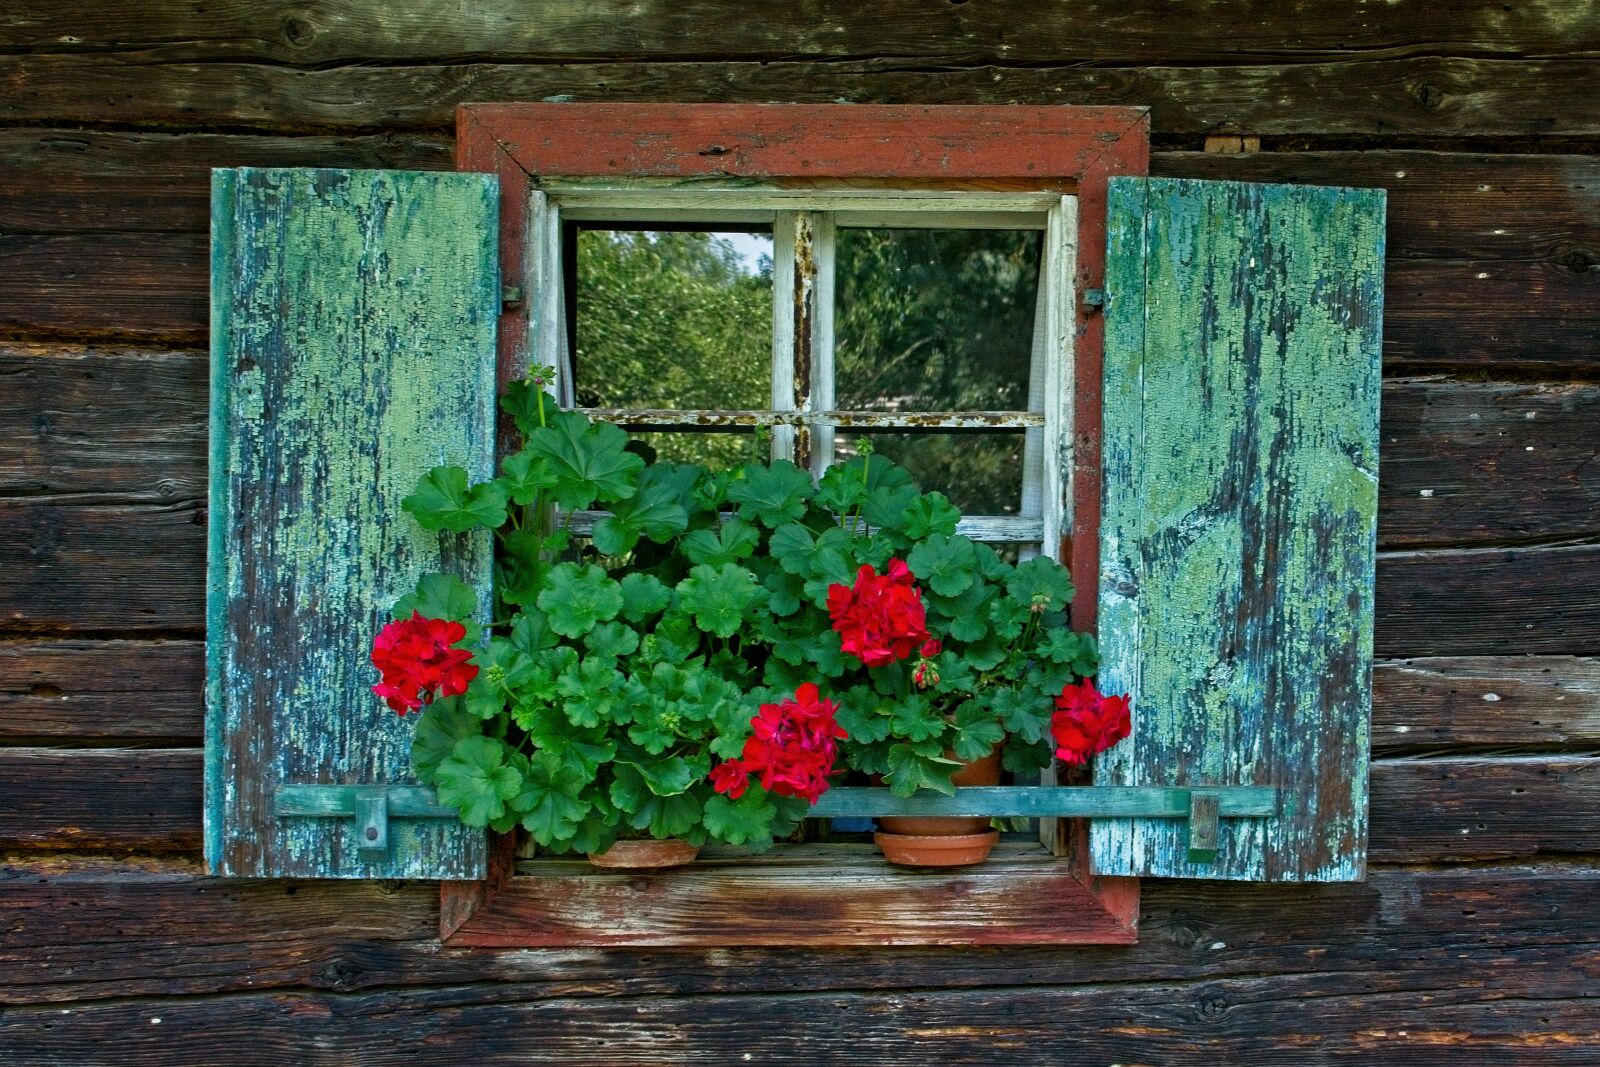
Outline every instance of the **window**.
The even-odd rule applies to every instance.
[[[454,946],[1111,943],[1135,939],[1139,874],[1304,880],[1359,877],[1365,837],[1365,687],[1370,658],[1378,309],[1381,305],[1382,194],[1126,178],[1147,168],[1147,120],[1139,108],[605,105],[469,105],[458,122],[458,175],[328,171],[220,171],[214,201],[214,417],[208,631],[207,857],[214,870],[238,876],[440,877],[442,937]],[[663,878],[600,874],[563,859],[528,862],[444,822],[426,792],[406,783],[407,725],[350,721],[369,679],[334,645],[369,616],[376,574],[448,553],[461,572],[488,581],[487,540],[442,547],[386,521],[380,502],[436,452],[452,450],[477,470],[493,461],[493,376],[506,383],[533,362],[564,368],[558,387],[570,404],[583,390],[582,329],[568,279],[575,228],[610,235],[645,225],[700,232],[772,231],[773,319],[766,403],[705,417],[743,430],[769,425],[775,449],[818,468],[869,433],[889,444],[893,435],[1002,430],[1024,442],[1015,511],[998,494],[985,536],[1062,553],[1078,586],[1074,626],[1101,630],[1147,724],[1097,781],[1169,794],[1173,817],[1249,795],[1254,821],[1225,831],[1216,862],[1185,857],[1180,818],[1104,818],[1070,823],[1054,847],[1011,853],[979,868],[905,877],[872,860],[800,847],[766,861],[711,861]],[[840,326],[839,262],[857,263],[873,234],[962,234],[1043,233],[1025,400],[1016,373],[992,380],[994,406],[955,411],[875,383],[869,341]],[[663,432],[700,432],[702,418],[611,396],[611,418]]]

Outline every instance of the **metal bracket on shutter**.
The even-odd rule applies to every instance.
[[[1006,787],[961,787],[952,795],[922,793],[900,798],[883,788],[839,787],[828,790],[807,813],[818,817],[888,816],[954,816],[1183,819],[1190,822],[1191,852],[1215,854],[1220,818],[1268,818],[1280,813],[1280,793],[1274,786],[1188,787],[1136,786],[1014,786]]]
[[[377,860],[390,855],[389,822],[390,817],[459,819],[459,810],[440,805],[433,790],[418,786],[352,785],[288,785],[277,788],[274,813],[279,817],[355,818],[359,853],[362,859]]]

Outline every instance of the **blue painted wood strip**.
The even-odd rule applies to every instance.
[[[213,203],[212,458],[208,591],[206,855],[213,872],[235,876],[478,878],[486,868],[485,836],[446,819],[397,817],[387,825],[392,848],[383,860],[362,857],[353,819],[278,817],[275,794],[285,784],[407,784],[414,717],[402,721],[373,696],[366,650],[394,600],[428,570],[451,569],[482,590],[487,611],[491,566],[490,538],[426,534],[399,506],[422,472],[439,463],[461,463],[478,479],[493,473],[495,329],[499,308],[497,181],[491,175],[243,169],[215,172]]]
[[[1096,782],[1104,785],[1271,784],[1281,789],[1285,809],[1275,818],[1220,824],[1214,863],[1192,860],[1183,822],[1105,818],[1092,823],[1091,856],[1097,873],[1281,881],[1347,881],[1364,877],[1383,266],[1384,192],[1121,177],[1109,189],[1100,603],[1101,687],[1134,696],[1134,734],[1096,762]]]
[[[1194,788],[1138,787],[1065,787],[1025,786],[1017,787],[961,787],[951,796],[923,792],[909,797],[895,797],[887,788],[835,787],[823,795],[808,813],[820,817],[879,816],[929,816],[1060,817],[1128,816],[1168,819],[1188,819],[1193,795],[1216,797],[1219,813],[1223,818],[1264,817],[1276,814],[1280,805],[1277,790],[1267,787]]]

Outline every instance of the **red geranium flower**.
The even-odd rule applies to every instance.
[[[389,707],[403,716],[410,710],[419,710],[439,696],[449,697],[462,694],[480,669],[470,662],[473,653],[451,647],[466,637],[465,626],[455,621],[426,618],[414,611],[411,618],[388,623],[374,639],[370,660],[380,673],[381,682],[371,687],[374,693],[384,698]]]
[[[1065,686],[1056,701],[1056,710],[1052,716],[1051,731],[1056,744],[1056,756],[1070,764],[1081,764],[1129,735],[1131,728],[1130,702],[1128,696],[1106,696],[1099,693],[1091,681],[1085,680],[1073,685]]]
[[[870,565],[863,565],[852,588],[837,583],[830,586],[827,603],[834,630],[840,633],[842,650],[855,656],[867,667],[883,666],[909,657],[927,637],[925,610],[914,576],[903,561],[891,558],[885,575],[878,575]]]
[[[822,698],[816,684],[803,683],[792,698],[777,704],[763,704],[752,721],[752,736],[747,739],[740,759],[725,761],[710,771],[710,782],[716,791],[737,799],[744,794],[751,775],[758,775],[762,788],[778,795],[802,797],[813,803],[827,790],[837,752],[837,740],[847,736],[834,720],[836,704]]]

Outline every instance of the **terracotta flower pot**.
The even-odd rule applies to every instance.
[[[984,862],[999,838],[998,832],[991,829],[991,820],[986,817],[937,817],[904,816],[879,818],[875,841],[891,863],[908,866],[957,866]],[[958,786],[998,785],[1001,773],[1001,749],[997,745],[989,754],[979,760],[968,762],[952,776],[952,783]]]
[[[694,861],[700,848],[683,840],[674,838],[665,840],[649,839],[633,839],[617,840],[605,853],[588,853],[588,860],[594,866],[613,869],[640,870],[664,868],[684,865]]]
[[[989,832],[992,821],[986,817],[949,817],[901,816],[879,818],[877,822],[880,830],[889,834],[922,836],[943,835],[976,834]],[[1001,777],[1001,749],[997,745],[989,754],[975,761],[968,762],[952,775],[951,782],[957,786],[975,786],[998,785]]]

